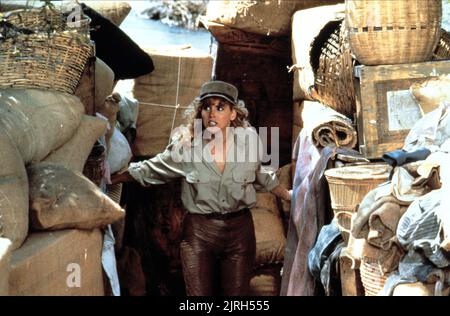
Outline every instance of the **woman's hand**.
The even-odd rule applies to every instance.
[[[130,182],[134,180],[134,178],[130,175],[128,171],[126,171],[122,173],[116,173],[112,175],[111,176],[111,184],[116,184],[126,182]]]
[[[291,199],[292,194],[292,190],[289,191],[281,185],[276,186],[271,192],[272,193],[278,197],[287,201],[290,201]]]

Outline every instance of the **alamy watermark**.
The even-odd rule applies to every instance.
[[[67,277],[66,279],[66,283],[67,287],[72,288],[76,288],[74,287],[80,288],[81,286],[81,268],[79,264],[77,263],[70,263],[67,265],[66,272],[70,272]]]
[[[279,166],[279,127],[270,127],[270,145],[271,151],[269,155],[268,150],[268,127],[260,127],[257,132],[254,127],[242,128],[244,127],[228,127],[224,134],[221,129],[216,127],[202,128],[202,120],[197,118],[194,122],[194,133],[193,138],[184,126],[173,129],[172,135],[181,135],[180,141],[174,144],[170,151],[173,162],[200,162],[204,161],[209,162],[219,161],[236,162],[260,162],[273,169],[277,170]],[[226,138],[227,147],[226,156],[225,156],[223,144]]]

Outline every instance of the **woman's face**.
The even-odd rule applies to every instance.
[[[223,99],[219,97],[210,97],[205,100],[202,109],[201,114],[204,127],[209,130],[213,133],[219,129],[222,131],[225,136],[226,128],[230,126],[232,121],[235,119],[237,114],[234,108],[228,102]]]

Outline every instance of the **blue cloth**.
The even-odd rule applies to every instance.
[[[384,161],[393,167],[401,166],[407,163],[424,160],[431,154],[431,150],[424,148],[420,148],[412,152],[408,152],[400,149],[385,153],[382,157]]]

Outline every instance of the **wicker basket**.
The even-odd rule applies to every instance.
[[[443,29],[441,31],[441,37],[439,41],[438,45],[433,55],[434,59],[437,60],[445,60],[450,59],[450,33]]]
[[[383,273],[381,269],[377,263],[364,260],[362,260],[360,267],[360,271],[361,279],[365,292],[365,296],[376,296],[382,291],[387,278],[387,275]]]
[[[421,62],[431,60],[434,51],[438,43],[440,36],[442,13],[442,0],[346,0],[346,19],[348,27],[350,45],[354,54],[359,62],[366,65],[395,64]]]
[[[311,52],[311,63],[315,76],[315,82],[314,87],[317,95],[313,94],[313,98],[322,103],[351,118],[352,118],[356,110],[355,91],[353,83],[353,79],[354,59],[352,58],[345,26],[342,19],[339,21],[331,21],[324,27],[317,38],[313,41]]]
[[[390,166],[386,164],[372,164],[368,165],[361,165],[330,169],[324,172],[329,185],[331,201],[333,210],[344,211],[355,212],[357,207],[367,193],[388,179],[390,170]]]
[[[344,241],[347,244],[349,240],[351,232],[351,224],[352,216],[353,212],[344,211],[334,210],[334,217],[335,217],[337,221],[337,225],[340,231]]]
[[[67,24],[65,15],[56,10],[45,7],[40,9],[17,10],[6,13],[0,27],[2,34],[0,49],[0,87],[33,88],[54,90],[74,94],[88,58],[93,55],[93,46],[89,36],[89,18],[83,18],[74,28]]]
[[[119,204],[121,199],[123,184],[121,183],[116,183],[118,184],[108,185],[107,188],[107,195],[115,202]]]
[[[36,88],[54,90],[73,94],[75,91],[82,74],[85,65],[88,59],[92,54],[93,47],[88,42],[80,43],[79,38],[76,33],[66,31],[61,33],[55,33],[49,36],[45,34],[32,34],[28,35],[22,34],[13,39],[8,39],[4,41],[0,47],[0,67],[1,71],[0,80],[0,87],[7,88],[11,87],[20,88]]]
[[[344,241],[348,243],[351,227],[351,215],[357,211],[358,206],[367,193],[388,179],[390,166],[381,164],[373,164],[371,165],[365,165],[353,166],[331,169],[324,172],[329,185],[332,208]]]
[[[106,159],[104,154],[97,155],[95,152],[95,147],[94,147],[85,164],[82,172],[84,176],[85,176],[100,188],[104,174],[104,165],[105,159]]]
[[[35,31],[43,32],[48,31],[48,32],[57,31],[64,31],[66,28],[66,19],[64,15],[60,12],[56,10],[45,7],[41,9],[23,9],[11,11],[5,13],[4,17],[7,21],[16,26],[22,28],[26,28]]]

